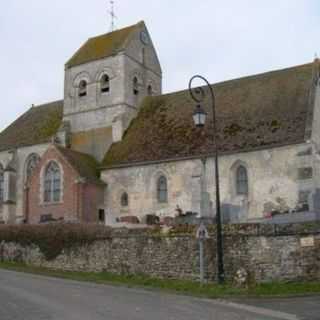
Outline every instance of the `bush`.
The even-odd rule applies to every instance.
[[[111,229],[104,226],[85,224],[87,225],[73,224],[47,224],[45,225],[0,225],[0,242],[13,242],[24,246],[37,245],[47,260],[53,260],[64,250],[76,246],[88,245],[97,240],[110,238],[111,234]]]
[[[148,225],[156,225],[160,223],[160,218],[158,216],[150,214],[149,214],[145,216],[147,226]]]

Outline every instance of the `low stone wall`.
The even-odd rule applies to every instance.
[[[2,241],[0,245],[0,260],[24,262],[30,265],[66,270],[99,272],[104,271],[120,274],[145,274],[153,277],[197,280],[199,276],[199,244],[194,235],[194,231],[182,232],[178,230],[167,235],[163,235],[159,233],[151,233],[147,230],[140,230],[133,232],[124,230],[120,231],[112,231],[110,237],[87,244],[76,245],[63,250],[58,256],[48,261],[38,246],[30,244],[28,245]],[[320,224],[274,226],[270,225],[233,225],[224,228],[224,257],[226,280],[232,280],[239,269],[244,268],[248,271],[252,279],[258,282],[277,281],[320,280]],[[214,281],[216,274],[216,254],[215,231],[210,229],[211,238],[204,242],[206,276],[209,281]]]

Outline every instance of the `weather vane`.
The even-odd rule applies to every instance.
[[[114,1],[112,0],[110,2],[111,10],[108,10],[109,15],[110,13],[111,19],[111,28],[110,26],[111,32],[115,30],[115,19],[117,18],[115,14],[114,7]]]

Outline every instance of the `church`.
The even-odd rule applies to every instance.
[[[102,223],[113,225],[122,218],[135,217],[142,223],[147,215],[156,215],[161,219],[175,216],[177,212],[194,213],[203,217],[215,216],[214,155],[212,112],[209,103],[202,105],[209,116],[204,128],[195,127],[192,117],[195,105],[187,91],[162,94],[162,75],[161,66],[153,43],[144,21],[134,25],[92,38],[86,41],[65,65],[64,92],[63,100],[32,106],[20,117],[0,133],[0,222],[5,223],[22,223],[35,224],[51,221],[83,223]],[[319,60],[307,64],[213,84],[216,97],[217,139],[219,154],[222,214],[225,221],[244,222],[256,221],[272,215],[315,211],[319,209],[320,177],[320,105]]]

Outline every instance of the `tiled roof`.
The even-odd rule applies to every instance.
[[[213,85],[216,98],[216,106],[219,148],[221,152],[232,153],[289,144],[304,142],[309,106],[313,75],[313,63],[300,66],[261,74],[224,82]],[[188,91],[183,91],[162,96],[146,98],[137,118],[132,122],[122,141],[114,144],[106,155],[102,165],[106,167],[133,164],[137,162],[144,162],[213,154],[212,121],[208,121],[204,129],[196,128],[193,123],[192,116],[195,104],[190,97]],[[210,103],[205,106],[209,118],[212,119]]]
[[[55,145],[57,149],[58,149],[68,162],[79,174],[82,178],[86,178],[87,182],[99,183],[99,184],[103,183],[99,178],[99,169],[98,171],[99,166],[98,162],[91,156],[87,154],[78,152],[58,145]]]
[[[84,44],[73,56],[66,64],[66,67],[69,68],[89,62],[104,58],[111,56],[115,54],[120,50],[124,48],[127,40],[132,32],[143,22],[138,23],[138,24],[95,37],[87,40]]]
[[[0,151],[10,150],[16,148],[49,142],[51,137],[56,133],[62,121],[63,107],[63,100],[50,103],[39,106],[32,107],[25,113],[0,133]]]

